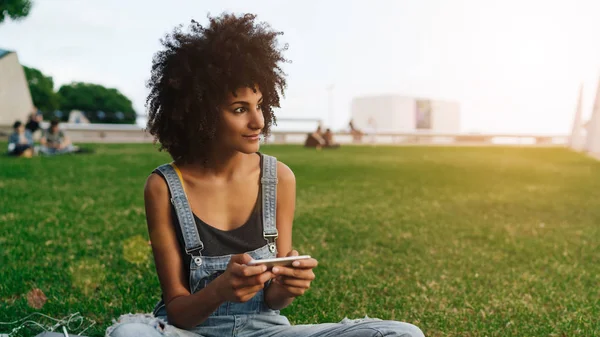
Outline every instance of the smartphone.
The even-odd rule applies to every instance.
[[[284,257],[267,259],[251,260],[248,264],[248,266],[266,265],[270,269],[275,266],[282,266],[291,267],[294,261],[301,260],[309,259],[312,257],[309,255],[301,255],[303,256],[298,256]]]

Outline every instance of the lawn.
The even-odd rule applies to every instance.
[[[374,317],[406,321],[420,326],[427,336],[600,336],[600,163],[561,148],[462,147],[349,147],[328,151],[314,151],[295,146],[265,146],[261,151],[276,156],[291,167],[297,178],[297,207],[293,233],[295,249],[318,258],[317,279],[308,293],[282,312],[294,323],[338,321],[345,317]],[[25,159],[0,157],[0,322],[16,321],[35,311],[59,318],[78,312],[97,323],[84,334],[101,337],[107,325],[122,313],[150,311],[160,295],[145,223],[142,189],[147,176],[154,168],[170,159],[151,145],[93,145],[97,153],[89,155]],[[27,294],[37,287],[48,299],[40,310],[28,305]],[[0,333],[6,333],[18,325],[0,325]],[[33,335],[38,331],[23,329],[19,333]]]

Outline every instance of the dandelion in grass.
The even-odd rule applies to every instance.
[[[136,235],[124,241],[123,246],[123,251],[124,259],[130,263],[135,264],[141,264],[146,263],[149,259],[150,255],[149,240],[145,239],[140,235]]]
[[[106,266],[97,260],[91,259],[86,259],[78,262],[69,268],[73,286],[79,289],[83,294],[88,295],[93,294],[100,286],[106,277]]]

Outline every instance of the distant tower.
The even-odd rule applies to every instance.
[[[331,84],[331,85],[327,87],[328,97],[327,99],[328,103],[328,123],[330,128],[334,128],[334,114],[333,97],[335,84]]]
[[[599,77],[598,85],[591,118],[587,130],[587,138],[585,150],[589,153],[595,155],[600,155],[600,79]]]
[[[584,137],[582,133],[584,131],[582,125],[582,115],[583,93],[583,82],[579,89],[579,94],[576,108],[575,115],[573,122],[571,134],[569,141],[569,147],[574,150],[581,151],[583,148],[585,141]]]

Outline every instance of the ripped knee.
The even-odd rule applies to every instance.
[[[130,314],[120,316],[118,320],[113,320],[113,325],[107,328],[105,336],[108,337],[137,337],[135,336],[154,337],[177,336],[169,333],[168,334],[167,325],[164,321],[149,314]]]

